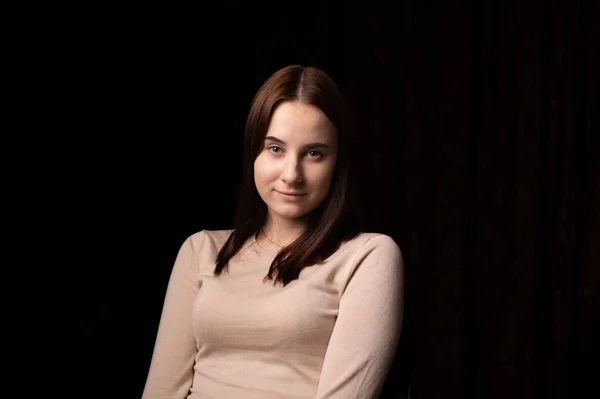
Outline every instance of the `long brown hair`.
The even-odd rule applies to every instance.
[[[265,278],[286,285],[297,278],[304,267],[320,263],[334,253],[341,243],[357,235],[361,229],[360,216],[354,184],[357,178],[352,161],[356,136],[356,126],[344,97],[329,75],[316,67],[304,67],[300,65],[290,65],[279,70],[267,79],[259,89],[252,101],[245,128],[243,169],[244,173],[239,191],[233,231],[218,254],[214,274],[218,276],[227,269],[228,262],[241,248],[251,235],[256,237],[266,220],[267,207],[259,195],[254,182],[254,163],[264,145],[264,140],[273,112],[283,102],[292,101],[315,106],[325,114],[336,128],[338,136],[338,156],[329,193],[320,205],[313,211],[308,219],[308,228],[292,243],[281,250],[275,257]]]

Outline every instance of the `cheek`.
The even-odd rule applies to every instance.
[[[267,182],[273,179],[277,174],[276,166],[274,163],[267,160],[261,155],[256,160],[254,164],[254,176],[256,182]]]
[[[327,165],[323,168],[316,170],[312,173],[313,177],[311,181],[314,186],[317,187],[327,188],[331,183],[335,168],[335,163]]]

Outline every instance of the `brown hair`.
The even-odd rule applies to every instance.
[[[325,72],[315,67],[304,67],[300,65],[290,65],[279,70],[267,79],[259,89],[252,101],[245,128],[243,169],[244,173],[239,193],[233,231],[220,251],[217,257],[214,275],[219,276],[227,267],[228,261],[238,252],[251,235],[257,236],[266,219],[267,207],[259,195],[254,182],[254,163],[264,145],[264,140],[273,112],[282,102],[293,101],[316,106],[325,114],[336,128],[338,136],[338,156],[329,193],[319,206],[311,212],[308,222],[308,228],[292,243],[281,250],[274,259],[265,280],[270,279],[285,285],[297,278],[304,267],[320,263],[332,255],[342,242],[356,236],[360,231],[359,215],[354,184],[357,176],[354,176],[352,157],[356,132],[355,124],[344,98],[334,82]]]

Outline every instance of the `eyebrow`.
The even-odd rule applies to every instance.
[[[313,142],[315,143],[310,143],[303,146],[303,148],[319,148],[321,147],[326,148],[330,147],[326,144],[318,142]],[[265,136],[265,141],[269,140],[275,142],[285,145],[284,141],[276,137],[272,136]]]

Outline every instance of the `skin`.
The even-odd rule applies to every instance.
[[[330,189],[337,159],[338,149],[338,141],[336,129],[323,112],[315,106],[294,102],[285,102],[278,106],[272,116],[262,149],[254,163],[254,180],[258,192],[268,209],[268,214],[263,233],[279,247],[285,246],[301,234],[306,227],[306,216],[321,204],[326,197]],[[302,195],[289,197],[283,193],[296,193]]]

